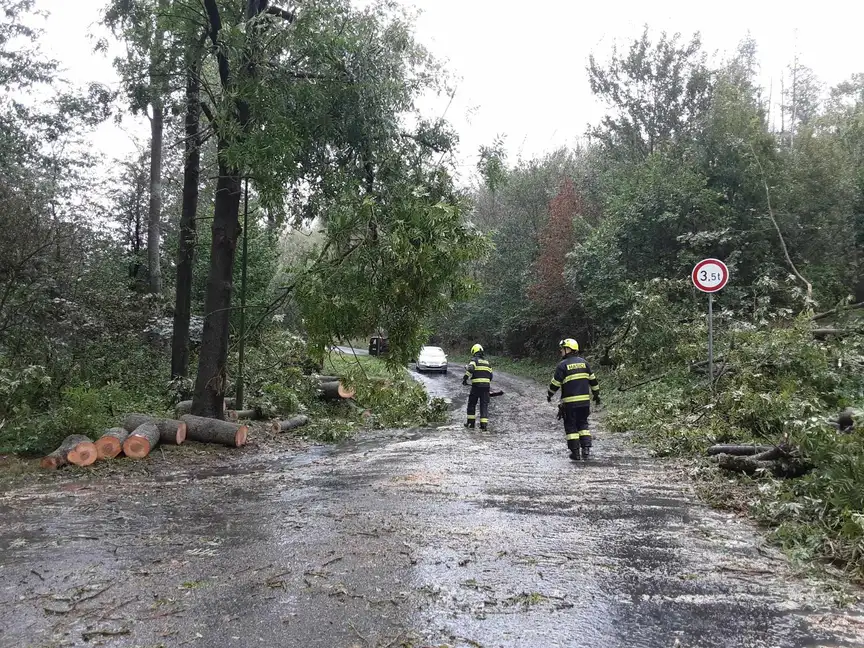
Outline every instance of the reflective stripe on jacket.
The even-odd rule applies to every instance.
[[[465,379],[469,380],[472,385],[488,385],[492,383],[493,373],[489,362],[483,358],[474,356],[466,367]]]
[[[589,405],[592,395],[599,395],[599,384],[589,365],[585,359],[574,355],[566,357],[557,365],[554,375],[549,385],[548,392],[550,396],[555,394],[561,388],[561,403],[577,403]]]

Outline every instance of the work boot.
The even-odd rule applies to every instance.
[[[470,429],[474,429],[475,427],[475,426],[473,422],[466,422],[464,425],[464,427]]]
[[[581,449],[582,461],[587,460],[589,459],[590,451],[590,447],[582,447]]]
[[[480,430],[483,431],[487,431],[487,424],[481,424],[480,426]]]

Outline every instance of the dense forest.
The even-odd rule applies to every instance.
[[[589,128],[583,146],[530,160],[508,161],[504,138],[480,149],[475,188],[460,187],[455,179],[457,135],[444,119],[429,120],[416,106],[424,92],[450,92],[447,70],[414,39],[411,16],[385,1],[358,8],[348,0],[307,0],[296,8],[262,1],[109,0],[101,26],[126,52],[114,62],[123,87],[74,87],[64,81],[60,64],[40,53],[39,8],[35,0],[0,0],[0,289],[0,452],[43,453],[68,434],[105,427],[125,411],[161,411],[189,397],[194,415],[221,417],[225,397],[289,413],[310,399],[305,367],[321,367],[331,345],[387,331],[390,368],[403,367],[430,336],[457,350],[480,340],[493,355],[550,362],[562,337],[578,338],[609,395],[608,429],[631,432],[663,455],[702,454],[710,444],[755,442],[777,447],[781,457],[739,470],[759,485],[737,503],[773,526],[786,546],[860,570],[864,565],[864,459],[860,433],[835,419],[847,407],[856,416],[864,398],[864,348],[860,310],[864,296],[864,73],[829,89],[798,59],[786,69],[779,102],[757,82],[757,44],[746,40],[728,61],[711,61],[699,41],[650,31],[607,57],[587,60],[591,91],[609,106],[605,118]],[[123,113],[147,117],[151,135],[135,156],[106,165],[86,145],[92,128]],[[725,260],[732,278],[715,302],[716,374],[706,372],[706,299],[689,282],[692,265],[706,256]],[[379,403],[394,402],[392,421],[433,417],[422,389],[402,381],[375,395]],[[702,477],[726,485],[730,474],[712,471]]]

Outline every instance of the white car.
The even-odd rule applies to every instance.
[[[446,373],[448,369],[448,362],[446,354],[440,347],[430,346],[423,346],[418,355],[416,361],[416,367],[418,372],[431,371],[438,371]]]

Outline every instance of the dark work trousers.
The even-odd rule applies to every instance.
[[[572,455],[579,456],[581,451],[582,455],[587,458],[589,454],[592,443],[592,437],[589,430],[588,419],[590,412],[590,406],[586,403],[568,403],[563,404],[564,424],[568,447]]]
[[[468,399],[467,410],[467,426],[471,428],[475,428],[476,414],[476,407],[479,401],[480,409],[480,429],[486,429],[488,424],[488,410],[490,399],[490,383],[484,384],[472,385]]]

